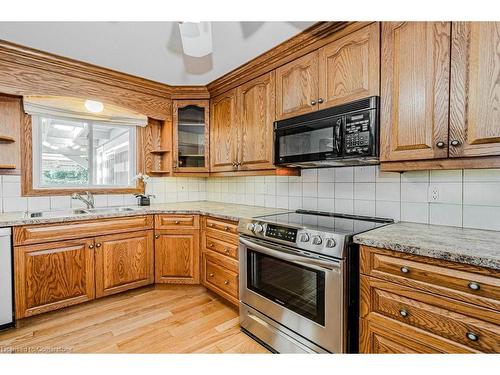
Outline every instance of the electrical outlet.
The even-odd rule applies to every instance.
[[[429,185],[428,192],[428,202],[438,202],[440,194],[438,186],[433,185]]]

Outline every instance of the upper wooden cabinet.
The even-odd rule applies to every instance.
[[[69,241],[14,247],[16,319],[19,319],[94,299],[95,294],[94,273],[94,244],[93,239],[80,239]]]
[[[365,27],[332,42],[319,49],[276,69],[276,116],[278,120],[291,117],[345,103],[373,95],[379,95],[380,40],[379,23],[373,23]]]
[[[236,90],[234,89],[212,99],[210,107],[210,122],[211,126],[210,135],[210,140],[212,152],[210,154],[210,171],[215,172],[232,171],[237,169],[237,141],[237,115]]]
[[[5,96],[1,95],[0,98],[0,174],[2,169],[13,170],[20,170],[20,134],[21,124],[23,120],[23,114],[21,102],[21,99],[17,97]]]
[[[319,102],[319,108],[321,109],[361,99],[370,96],[379,95],[380,42],[379,23],[372,24],[344,37],[332,42],[319,50]]]
[[[319,65],[318,67],[318,51],[314,51],[283,66],[276,69],[276,116],[278,120],[299,115],[317,110]]]
[[[129,233],[125,233],[99,237],[95,238],[95,268],[96,290],[96,297],[100,297],[110,295],[130,289],[154,283],[154,267],[153,230],[148,230]]]
[[[268,169],[273,168],[273,124],[275,117],[275,73],[271,72],[244,84],[238,87],[237,94],[238,100],[238,114],[239,118],[238,127],[238,166],[240,170]]]
[[[448,121],[450,42],[451,24],[446,22],[383,22],[382,27],[381,84],[381,161],[427,159],[448,157]]]
[[[452,28],[451,73],[450,132],[450,157],[463,157],[493,155],[500,155],[500,47],[500,22],[454,22]]]
[[[173,150],[174,172],[209,172],[209,100],[173,100]]]

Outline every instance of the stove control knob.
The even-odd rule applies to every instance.
[[[312,237],[312,244],[315,245],[320,245],[322,243],[322,239],[321,237],[316,235]]]
[[[255,233],[259,233],[263,232],[264,229],[262,225],[258,223],[254,225],[254,231]]]
[[[332,248],[336,246],[336,241],[332,238],[328,238],[325,243],[325,247],[330,248]]]
[[[302,242],[308,242],[309,240],[309,235],[307,233],[303,233],[302,235],[301,233],[300,240]]]
[[[253,231],[255,227],[253,223],[248,223],[247,226],[247,228],[249,231]]]

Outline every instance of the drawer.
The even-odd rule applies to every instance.
[[[210,258],[206,258],[206,268],[205,279],[207,283],[211,284],[234,297],[238,297],[238,274],[231,271],[210,260]]]
[[[234,244],[227,243],[211,237],[205,235],[205,249],[213,251],[232,258],[234,259],[238,259],[238,246]]]
[[[108,234],[119,233],[152,229],[153,225],[153,217],[150,215],[146,216],[140,216],[122,217],[84,221],[34,225],[14,227],[14,246],[48,242],[60,240],[82,238]]]
[[[433,354],[456,353],[477,353],[477,351],[467,347],[437,336],[387,318],[381,316],[377,316],[372,320],[360,319],[360,333],[359,352],[365,354]]]
[[[155,230],[181,229],[199,229],[199,215],[155,215]]]
[[[208,217],[204,218],[203,228],[207,235],[213,237],[218,238],[229,243],[238,244],[238,223],[236,222]]]
[[[417,256],[408,255],[386,250],[378,249],[363,246],[360,253],[361,261],[361,273],[367,275],[410,286],[457,299],[465,302],[472,303],[500,311],[500,272],[456,263],[448,262]]]
[[[466,346],[481,352],[492,353],[500,352],[500,325],[491,322],[500,319],[498,312],[492,311],[490,316],[487,311],[481,310],[474,306],[450,299],[446,299],[409,288],[368,277],[361,276],[361,300],[360,313],[361,317],[368,317],[375,314],[396,320],[403,324],[423,330],[427,332]],[[485,314],[489,321],[478,319]]]

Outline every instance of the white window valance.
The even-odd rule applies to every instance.
[[[26,96],[23,98],[24,110],[26,114],[37,116],[44,116],[53,118],[89,121],[106,123],[115,125],[136,126],[146,127],[148,119],[145,115],[116,106],[105,103],[102,112],[98,113],[93,113],[87,110],[85,106],[86,99],[68,97],[50,96]]]

